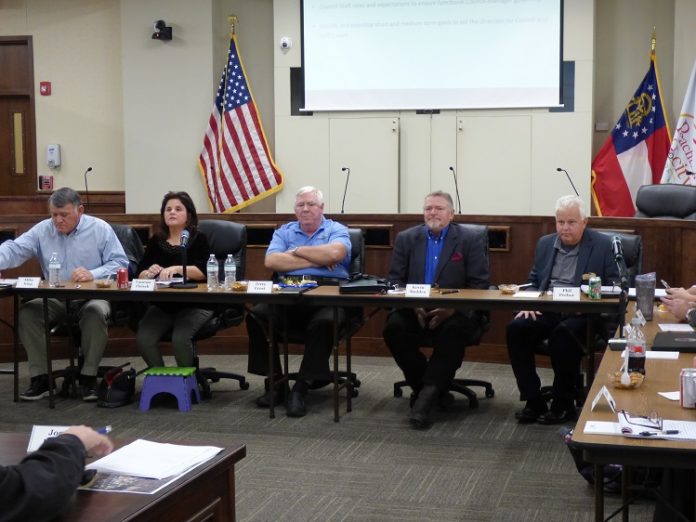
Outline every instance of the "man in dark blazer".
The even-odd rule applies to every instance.
[[[555,424],[577,419],[577,413],[574,404],[575,388],[585,344],[588,316],[580,314],[542,313],[535,311],[520,311],[507,328],[507,348],[522,400],[526,401],[525,408],[515,414],[520,423],[538,422],[544,424]],[[562,196],[556,203],[556,233],[544,236],[537,243],[534,263],[528,278],[531,288],[544,292],[554,287],[578,287],[582,284],[583,274],[594,273],[602,279],[602,283],[611,285],[619,280],[619,274],[612,250],[611,238],[586,227],[587,219],[583,201],[578,196]],[[540,392],[541,383],[535,367],[535,347],[548,338],[548,348],[554,373],[553,396],[550,411]],[[597,330],[603,333],[608,329],[604,323],[596,325]]]
[[[397,309],[390,313],[383,334],[386,343],[414,393],[409,421],[416,428],[427,428],[432,424],[430,412],[439,399],[446,396],[456,371],[460,367],[466,346],[472,344],[481,335],[482,323],[481,313],[474,311],[457,311],[447,308],[419,309]],[[453,201],[450,195],[439,190],[426,196],[424,204],[424,223],[397,234],[388,281],[393,284],[426,284],[437,285],[441,288],[489,288],[488,238],[451,222],[454,215]],[[419,349],[426,344],[434,347],[429,361]]]

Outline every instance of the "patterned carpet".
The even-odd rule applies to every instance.
[[[412,430],[406,421],[409,397],[393,398],[392,383],[402,377],[390,358],[354,357],[354,366],[362,383],[359,396],[354,400],[353,411],[334,424],[330,387],[312,392],[307,399],[308,415],[302,419],[288,418],[281,407],[273,421],[253,403],[263,388],[262,378],[250,376],[251,389],[242,392],[234,381],[215,383],[213,397],[188,413],[178,413],[174,401],[159,399],[149,412],[139,413],[136,404],[110,411],[72,399],[59,399],[55,410],[49,410],[46,400],[15,404],[11,399],[12,377],[0,375],[0,431],[29,431],[32,424],[64,424],[113,425],[113,437],[137,437],[171,441],[186,440],[222,444],[241,441],[247,445],[247,457],[237,465],[237,515],[243,521],[307,520],[328,521],[469,521],[474,522],[593,521],[593,490],[577,472],[556,426],[518,425],[512,415],[520,406],[510,367],[504,365],[466,362],[458,375],[492,380],[497,395],[491,399],[482,398],[478,410],[470,410],[460,396],[448,412],[437,412],[435,425],[427,431]],[[204,356],[203,364],[245,373],[246,356]],[[644,500],[631,507],[631,521],[652,521],[653,504]],[[608,509],[620,505],[617,497],[607,497]],[[28,377],[23,373],[19,388],[27,386]],[[542,378],[550,382],[550,370],[542,370]],[[141,360],[131,359],[137,368],[143,367]],[[105,363],[122,363],[114,358]]]

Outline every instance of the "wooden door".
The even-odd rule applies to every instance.
[[[33,54],[30,36],[18,36],[16,37],[0,37],[0,69],[3,73],[0,77],[0,195],[35,195],[37,189],[34,103],[33,86]]]

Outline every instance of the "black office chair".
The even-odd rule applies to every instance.
[[[352,350],[351,339],[360,329],[364,325],[365,319],[362,308],[356,307],[346,308],[346,322],[339,327],[339,343],[343,342],[345,347],[346,371],[337,371],[338,377],[338,385],[334,390],[334,395],[338,394],[342,388],[350,387],[350,391],[347,395],[347,411],[351,412],[352,408],[351,398],[358,396],[358,389],[361,383],[351,368],[351,362]],[[365,252],[364,235],[363,229],[353,228],[348,229],[351,245],[351,261],[349,267],[349,273],[364,273]],[[306,335],[304,329],[293,328],[293,325],[279,325],[276,338],[282,339],[283,345],[284,366],[286,373],[288,369],[288,344],[306,344]],[[299,373],[291,372],[283,376],[289,381],[297,380]],[[339,421],[338,406],[337,401],[334,401],[334,420]],[[322,387],[330,383],[317,383],[315,387]]]
[[[675,184],[641,185],[636,196],[636,205],[637,209],[635,217],[640,218],[685,219],[696,220],[696,186]]]
[[[236,276],[238,280],[244,279],[246,259],[246,226],[238,223],[222,220],[201,220],[197,229],[206,235],[211,251],[218,260],[220,268],[219,279],[224,278],[224,262],[228,254],[233,254],[236,265]],[[209,367],[200,368],[196,347],[196,342],[214,336],[219,330],[239,325],[244,320],[245,310],[243,305],[218,305],[214,314],[201,328],[193,338],[194,352],[194,364],[198,370],[198,381],[202,388],[204,397],[209,398],[211,394],[209,382],[217,383],[221,379],[231,379],[239,381],[240,388],[244,390],[248,389],[249,385],[244,376],[230,372],[219,371],[215,368]]]
[[[595,353],[604,352],[608,343],[608,339],[613,337],[619,325],[618,318],[602,313],[595,326],[594,338],[591,347],[585,347],[587,358],[587,365],[585,373],[581,371],[577,378],[576,389],[576,397],[575,401],[578,406],[582,406],[587,392],[594,378],[595,364]],[[598,231],[612,238],[616,236],[620,238],[630,286],[635,287],[635,277],[642,272],[642,256],[643,248],[642,239],[640,235],[607,230]],[[546,339],[536,347],[536,354],[549,356],[548,343]],[[543,399],[550,400],[552,395],[552,386],[543,386],[541,390]],[[602,285],[612,285],[614,281],[603,281]]]
[[[61,388],[61,394],[75,397],[77,393],[76,379],[83,362],[80,344],[81,332],[73,316],[51,327],[51,334],[57,336],[67,336],[72,355],[77,353],[77,367],[74,363],[74,355],[70,356],[69,366],[63,370],[53,373],[54,378],[64,377]],[[128,259],[129,278],[135,277],[138,264],[144,253],[144,247],[140,237],[131,225],[110,223],[110,224],[121,244]],[[138,315],[142,312],[141,303],[116,301],[111,303],[111,314],[109,320],[109,327],[129,326],[138,319]],[[100,366],[97,374],[100,378],[112,367]]]
[[[469,388],[473,386],[485,388],[485,397],[490,398],[494,397],[495,393],[491,383],[484,380],[455,378],[450,385],[450,390],[462,394],[468,398],[470,408],[477,408],[479,405],[477,394]],[[489,243],[488,242],[488,227],[484,225],[468,224],[456,224],[474,232],[488,260]],[[470,346],[474,346],[479,344],[484,333],[488,330],[490,318],[488,311],[482,311],[478,313],[480,320],[480,327],[475,340]],[[402,388],[409,385],[406,380],[395,382],[393,392],[394,397],[400,397],[404,394]]]

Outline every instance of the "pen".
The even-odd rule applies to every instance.
[[[107,426],[100,427],[95,429],[96,432],[100,434],[105,435],[109,434],[112,430],[112,426],[111,425],[107,425]]]
[[[442,295],[447,294],[451,294],[456,293],[459,291],[455,289],[450,289],[448,290],[442,290],[441,293]]]

